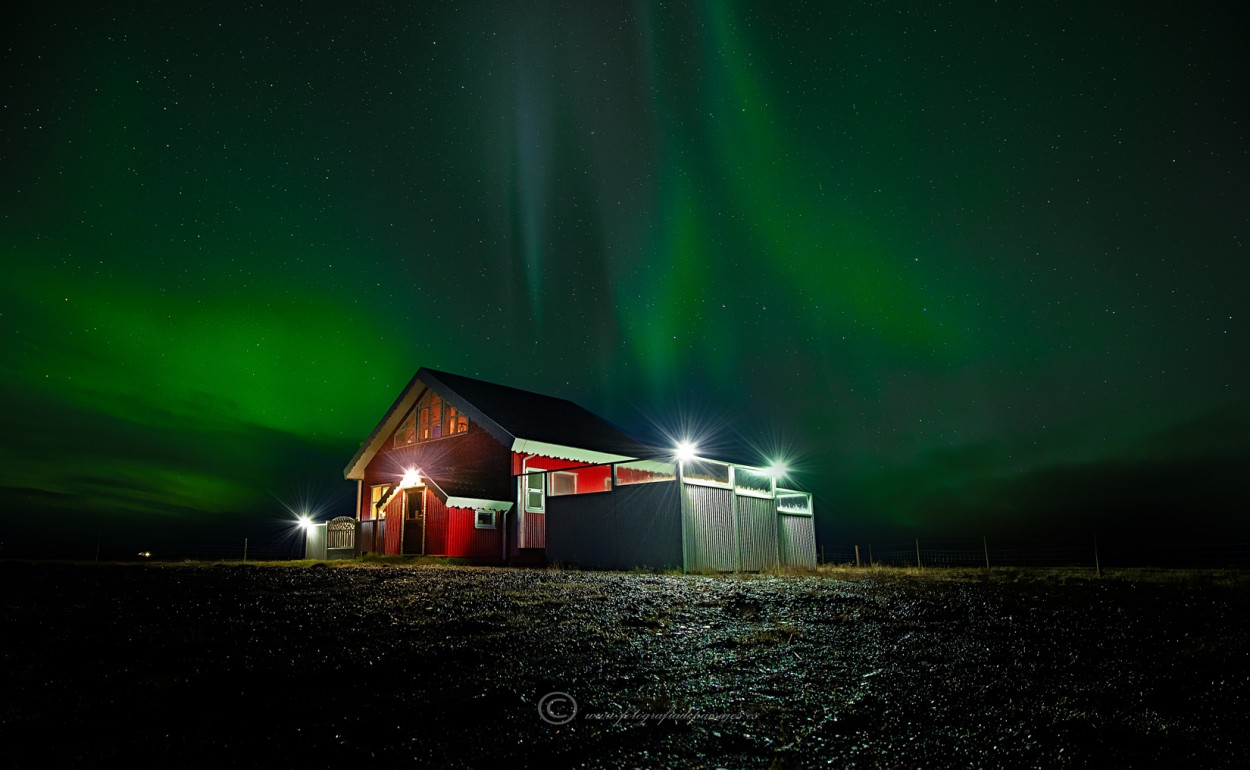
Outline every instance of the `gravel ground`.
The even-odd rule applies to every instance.
[[[131,763],[187,767],[212,766],[695,767],[1229,767],[1245,765],[1250,711],[1250,592],[1243,588],[1095,580],[954,580],[923,577],[694,576],[437,566],[78,565],[4,562],[0,737],[7,766],[94,767]]]

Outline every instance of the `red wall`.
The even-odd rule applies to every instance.
[[[554,470],[577,469],[569,471],[577,474],[577,490],[579,494],[605,491],[605,481],[611,477],[611,465],[599,465],[587,467],[585,462],[539,456],[525,459],[525,455],[512,451],[512,474],[517,475],[523,472],[523,465],[529,469]]]
[[[497,559],[501,557],[500,523],[501,515],[496,514],[496,525],[494,529],[475,529],[475,511],[471,509],[454,507],[448,508],[447,555],[483,559]]]
[[[447,555],[448,509],[442,501],[432,491],[426,495],[426,555]]]

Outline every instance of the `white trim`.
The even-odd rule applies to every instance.
[[[518,438],[512,444],[512,451],[524,455],[539,455],[552,458],[581,461],[590,464],[601,464],[634,460],[629,456],[602,452]]]
[[[506,512],[512,509],[514,503],[485,499],[462,497],[457,497],[449,496],[446,501],[445,505],[449,507],[477,509],[483,509]]]

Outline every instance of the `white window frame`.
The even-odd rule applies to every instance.
[[[776,494],[778,514],[783,515],[813,517],[812,502],[812,494],[790,489],[778,488]],[[800,498],[805,499],[805,510],[801,511],[784,508],[783,498]]]
[[[731,480],[736,495],[766,499],[774,499],[776,495],[776,480],[766,470],[747,466],[732,466]],[[744,471],[748,474],[768,478],[770,488],[766,491],[748,487],[739,486],[737,477],[739,471]]]
[[[528,467],[524,469],[523,496],[523,500],[526,512],[535,513],[545,513],[546,482],[543,477],[546,472],[540,469],[529,469]],[[535,492],[539,494],[539,501],[536,507],[531,504],[530,492]],[[538,477],[538,487],[530,487],[531,481],[533,477]]]
[[[491,509],[475,509],[475,529],[496,529],[495,511]],[[489,522],[484,524],[482,518],[483,514],[489,515]]]
[[[733,464],[725,462],[700,458],[688,462],[679,462],[682,472],[681,477],[684,484],[726,489],[734,489]],[[689,477],[684,474],[686,465],[695,463],[714,464],[718,466],[723,466],[727,468],[727,481],[723,482],[713,480]]]
[[[578,474],[567,471],[552,471],[548,473],[548,485],[549,483],[548,495],[553,496],[577,495],[577,488]],[[572,488],[570,492],[564,493],[555,493],[555,477],[571,478]]]

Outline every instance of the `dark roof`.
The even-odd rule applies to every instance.
[[[618,427],[571,401],[454,374],[422,368],[416,376],[445,396],[451,393],[473,411],[479,412],[478,419],[487,418],[513,437],[577,448],[632,457],[652,457],[656,451],[626,433]]]

